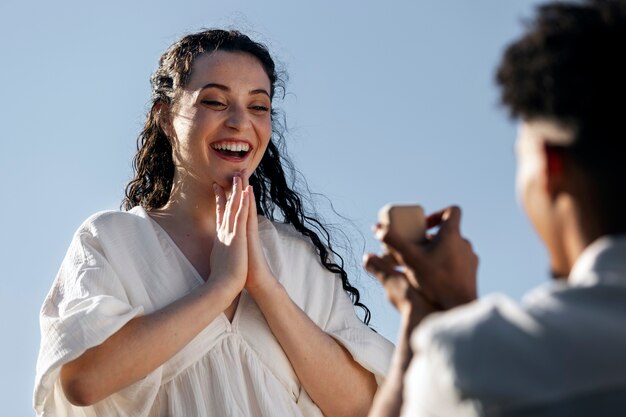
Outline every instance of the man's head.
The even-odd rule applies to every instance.
[[[523,37],[511,45],[505,53],[497,74],[497,80],[502,88],[502,101],[510,110],[512,116],[522,120],[518,142],[518,185],[521,199],[533,224],[550,251],[554,273],[566,275],[580,250],[573,247],[583,245],[601,234],[626,233],[626,61],[626,0],[597,0],[573,3],[556,2],[542,6]]]

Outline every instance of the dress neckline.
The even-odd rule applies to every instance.
[[[147,218],[151,223],[156,233],[164,238],[165,242],[172,248],[178,258],[182,260],[185,265],[189,269],[199,285],[205,284],[205,282],[201,275],[195,267],[165,229],[142,207],[138,206],[132,209],[138,210],[142,216]],[[223,311],[218,315],[230,331],[238,321],[239,316],[241,315],[240,311],[244,302],[246,291],[244,288],[240,294],[239,299],[231,322]]]

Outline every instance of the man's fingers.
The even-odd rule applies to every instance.
[[[381,258],[386,264],[387,265],[395,270],[399,265],[396,259],[390,253],[386,253],[381,256]]]
[[[408,242],[403,239],[395,233],[386,225],[379,223],[375,225],[375,234],[378,239],[386,245],[401,253],[405,253],[411,250],[412,242]]]
[[[392,255],[396,264],[408,265],[407,261],[411,264],[420,263],[423,256],[424,248],[421,246],[412,242],[408,242],[392,232],[387,226],[379,223],[375,227],[375,233],[377,238],[383,242],[388,253]]]
[[[460,233],[461,211],[460,207],[456,206],[452,206],[444,211],[442,218],[443,221],[440,228],[440,232],[446,232],[444,233],[455,232]]]
[[[436,212],[429,214],[426,219],[427,230],[439,226],[442,222],[442,218],[445,211],[445,208],[444,210],[440,210]]]
[[[430,229],[439,226],[439,233],[446,233],[455,232],[460,233],[461,211],[460,207],[456,206],[451,206],[447,208],[433,213],[428,216],[426,221],[427,223],[427,228]]]
[[[364,257],[363,262],[365,269],[371,273],[384,285],[387,280],[392,277],[402,277],[402,273],[396,270],[394,263],[388,259],[385,259],[373,254],[365,254]]]
[[[365,268],[377,278],[384,286],[388,299],[397,309],[401,309],[413,296],[413,293],[417,293],[417,289],[411,286],[405,274],[397,270],[394,261],[389,255],[382,257],[371,254],[364,255],[364,262]]]

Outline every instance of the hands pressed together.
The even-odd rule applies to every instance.
[[[233,298],[245,287],[253,297],[261,290],[277,282],[270,269],[263,252],[259,236],[256,203],[253,190],[245,177],[234,176],[232,191],[227,198],[224,188],[214,183],[214,190],[216,198],[216,235],[210,259],[211,269],[211,279],[214,285],[223,285],[232,291]]]
[[[325,415],[366,415],[376,390],[376,381],[373,375],[354,360],[350,354],[331,336],[323,330],[295,303],[270,270],[260,242],[256,206],[253,191],[245,179],[234,177],[232,191],[227,198],[223,188],[218,185],[214,186],[216,198],[217,231],[210,260],[212,271],[207,284],[227,288],[228,292],[219,292],[232,300],[245,288],[256,303],[264,317],[272,333],[284,351],[305,391]],[[351,401],[345,401],[350,396]]]
[[[477,298],[476,281],[478,258],[473,251],[471,243],[460,234],[461,209],[453,206],[430,215],[427,219],[427,229],[440,228],[435,234],[426,234],[422,242],[416,243],[406,241],[395,234],[385,225],[377,224],[374,229],[377,238],[384,243],[387,252],[381,256],[368,253],[364,258],[364,266],[370,272],[384,285],[388,298],[397,309],[404,313],[419,313],[422,317],[434,311],[446,310],[469,302]]]

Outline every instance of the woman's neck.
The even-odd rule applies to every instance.
[[[187,234],[192,233],[200,233],[204,235],[214,236],[216,225],[216,208],[215,195],[212,188],[207,189],[197,184],[192,184],[188,181],[175,182],[175,180],[169,200],[163,207],[151,211],[151,215],[160,220],[169,226]]]

